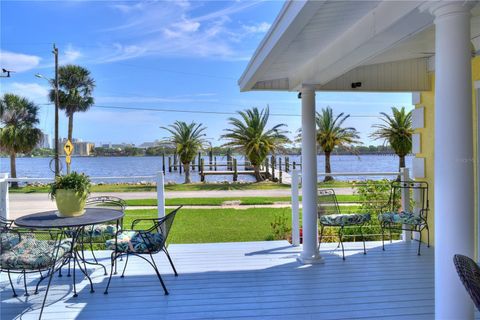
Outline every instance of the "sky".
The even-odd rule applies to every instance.
[[[88,112],[75,114],[73,137],[99,143],[130,143],[139,144],[165,138],[168,133],[160,128],[177,120],[203,123],[207,128],[207,135],[213,145],[221,145],[220,136],[228,125],[228,119],[237,111],[252,107],[264,108],[268,105],[272,114],[269,124],[286,123],[292,138],[300,126],[300,101],[294,92],[240,92],[237,83],[250,58],[282,7],[283,1],[79,1],[2,1],[0,3],[0,67],[15,71],[10,78],[0,78],[0,93],[13,93],[25,96],[39,105],[40,129],[53,137],[54,121],[54,108],[47,99],[49,84],[47,80],[35,77],[37,73],[51,79],[54,75],[52,44],[56,44],[60,51],[59,64],[78,64],[90,70],[96,84],[94,93],[95,105]],[[356,127],[365,145],[384,143],[369,139],[373,124],[378,123],[379,112],[388,112],[392,106],[412,108],[410,93],[353,93],[317,92],[317,110],[330,105],[336,114],[342,112],[352,115],[345,125]],[[60,137],[66,137],[67,122],[62,112],[60,118]],[[220,114],[200,112],[220,112]]]

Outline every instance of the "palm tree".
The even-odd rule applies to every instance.
[[[59,108],[65,111],[65,113],[68,118],[68,139],[72,142],[73,130],[73,118],[75,113],[87,111],[94,103],[94,99],[92,96],[95,85],[94,79],[90,75],[90,71],[78,65],[65,65],[58,68],[59,93]],[[52,102],[55,102],[55,92],[52,88],[50,92],[49,97]],[[67,172],[70,172],[70,166],[67,164]]]
[[[349,145],[360,143],[358,133],[356,129],[352,127],[342,127],[343,123],[351,116],[341,113],[336,116],[334,116],[332,108],[327,107],[322,109],[321,113],[316,112],[316,120],[315,118],[317,129],[316,140],[318,145],[323,151],[325,155],[325,171],[326,175],[323,181],[329,181],[334,180],[332,176],[328,175],[331,171],[331,165],[330,161],[331,153],[336,147],[342,147],[349,148]]]
[[[378,129],[369,136],[375,139],[381,139],[389,143],[391,147],[399,157],[399,168],[405,167],[405,156],[412,151],[412,136],[413,132],[412,123],[412,111],[407,112],[404,107],[398,109],[395,107],[391,107],[392,115],[389,115],[383,112],[379,113],[382,115],[381,119],[384,123],[372,126]]]
[[[277,151],[284,144],[290,141],[285,135],[287,132],[281,129],[287,125],[283,124],[277,124],[270,129],[266,129],[269,118],[269,108],[267,107],[260,111],[256,107],[242,111],[237,111],[241,118],[236,118],[232,117],[228,119],[232,128],[225,129],[226,133],[220,137],[229,140],[223,145],[227,147],[232,147],[244,153],[253,166],[256,179],[258,183],[264,179],[260,172],[260,167],[268,155]]]
[[[16,179],[16,153],[28,153],[37,145],[41,138],[41,131],[34,126],[38,123],[38,107],[32,102],[20,96],[6,93],[0,101],[0,121],[3,126],[0,130],[0,147],[10,154],[10,165],[11,177]],[[13,182],[11,187],[18,187],[18,182]]]
[[[206,127],[202,124],[193,122],[189,124],[182,121],[176,121],[175,123],[166,127],[161,127],[169,132],[172,136],[168,139],[175,147],[175,149],[183,166],[185,174],[185,183],[191,183],[190,174],[190,164],[194,159],[198,152],[204,145],[206,140],[204,140]]]

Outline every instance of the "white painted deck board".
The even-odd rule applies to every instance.
[[[432,319],[434,308],[433,248],[422,247],[422,256],[416,256],[416,243],[395,242],[387,245],[386,251],[382,251],[380,242],[368,242],[368,255],[363,255],[361,243],[346,243],[347,261],[341,260],[341,250],[335,250],[336,244],[322,245],[322,253],[326,264],[303,266],[294,259],[301,249],[290,245],[286,241],[171,245],[169,250],[180,275],[175,277],[164,255],[160,254],[155,257],[170,293],[165,296],[152,269],[140,259],[131,257],[125,279],[114,275],[108,295],[102,294],[107,280],[100,268],[91,269],[96,292],[90,295],[87,283],[78,272],[77,284],[78,298],[72,298],[71,277],[55,278],[48,297],[48,305],[45,309],[43,319],[103,319],[107,318],[162,319],[243,319],[247,318],[310,319]],[[36,296],[12,298],[7,276],[2,274],[0,278],[1,319],[37,319],[44,290]],[[15,285],[19,294],[23,294],[22,280],[16,276]],[[106,263],[109,251],[97,253]],[[30,286],[33,290],[34,277],[29,277]],[[120,262],[119,273],[124,265]]]

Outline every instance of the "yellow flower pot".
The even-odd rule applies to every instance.
[[[58,217],[69,217],[80,216],[85,213],[85,204],[87,197],[87,193],[79,194],[72,190],[60,189],[56,191],[55,199],[58,210],[56,213]]]

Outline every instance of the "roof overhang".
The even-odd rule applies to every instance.
[[[390,92],[403,91],[407,92],[429,90],[428,71],[428,60],[434,56],[435,51],[433,17],[429,12],[421,8],[425,1],[287,1],[266,35],[255,52],[241,77],[238,81],[241,91],[266,90],[297,91],[304,85],[315,86],[317,90],[336,91],[381,91]],[[479,11],[477,7],[472,10],[472,41],[475,45],[477,38],[480,34]],[[362,85],[352,87],[356,82]]]

